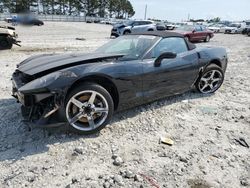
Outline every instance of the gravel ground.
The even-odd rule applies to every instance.
[[[77,51],[88,52],[94,49],[109,40],[110,26],[105,25],[78,23],[63,23],[47,22],[41,27],[17,27],[19,38],[22,42],[21,48],[15,46],[12,50],[0,52],[1,67],[0,72],[0,129],[0,187],[65,187],[69,188],[76,187],[91,187],[95,188],[102,187],[136,187],[140,188],[161,187],[190,187],[194,188],[223,187],[227,188],[250,187],[250,154],[249,149],[240,145],[234,140],[243,138],[250,146],[250,38],[242,35],[230,35],[218,34],[207,44],[201,43],[196,45],[222,46],[227,49],[229,57],[229,64],[224,83],[220,90],[213,95],[202,95],[195,92],[188,92],[180,96],[172,97],[116,114],[110,124],[97,135],[88,136],[80,136],[69,134],[64,131],[35,129],[29,130],[22,121],[20,106],[11,96],[11,75],[18,63],[31,55],[44,53]],[[159,139],[162,135],[175,141],[172,146],[160,144]],[[76,37],[87,40],[75,40]]]

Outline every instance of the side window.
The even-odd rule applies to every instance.
[[[201,26],[202,30],[202,31],[206,31],[208,29],[204,26]]]
[[[149,21],[145,21],[145,25],[149,25],[153,23]]]
[[[171,37],[169,38],[165,38],[160,41],[152,50],[150,53],[149,58],[156,58],[160,55],[165,52],[171,52],[179,54],[180,53],[188,51],[187,45],[184,39],[183,38],[175,37]]]
[[[195,31],[199,31],[197,32],[202,31],[202,28],[199,26],[195,26]]]
[[[140,22],[134,22],[133,26],[139,26],[140,24]]]

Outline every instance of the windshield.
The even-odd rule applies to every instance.
[[[241,25],[239,24],[231,24],[228,26],[233,27],[239,27]]]
[[[194,29],[194,27],[193,26],[185,25],[186,26],[182,26],[177,29],[177,30],[184,31],[193,31]]]
[[[160,37],[145,35],[125,35],[127,36],[122,36],[109,42],[96,50],[96,52],[100,53],[117,54],[124,54],[123,59],[130,60],[134,60],[138,59],[157,41]]]

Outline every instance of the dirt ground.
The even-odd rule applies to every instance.
[[[22,43],[22,48],[15,46],[12,50],[0,51],[0,130],[0,187],[38,187],[80,187],[84,188],[113,187],[139,188],[162,187],[172,188],[176,187],[207,188],[225,188],[250,187],[250,149],[239,144],[235,139],[243,138],[250,146],[250,38],[242,35],[234,35],[216,34],[210,43],[200,43],[196,46],[221,46],[226,48],[229,56],[229,62],[224,84],[214,95],[202,95],[194,91],[188,92],[179,96],[166,98],[157,102],[116,114],[110,124],[97,135],[87,136],[80,136],[68,134],[63,131],[36,129],[29,130],[22,121],[20,106],[11,96],[11,74],[15,70],[16,64],[28,57],[35,54],[60,52],[67,53],[74,51],[89,52],[109,40],[111,26],[95,24],[77,23],[63,23],[47,22],[41,27],[23,27],[17,26],[17,32]],[[173,146],[159,144],[159,139],[162,135],[171,138],[174,142]],[[82,37],[87,40],[75,40]]]

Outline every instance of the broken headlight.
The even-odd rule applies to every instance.
[[[49,74],[40,78],[34,80],[26,84],[17,90],[24,93],[27,92],[41,92],[46,91],[46,87],[53,83],[55,81],[60,77],[61,73],[62,72],[56,72]]]

